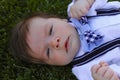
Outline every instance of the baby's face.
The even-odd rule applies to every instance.
[[[29,33],[27,35],[27,40],[28,44],[33,52],[33,53],[29,54],[40,61],[41,59],[46,63],[52,65],[65,65],[71,62],[72,60],[75,56],[78,51],[80,46],[80,42],[79,37],[76,30],[66,21],[62,19],[52,18],[47,19],[39,18],[33,18],[30,22],[29,29]]]

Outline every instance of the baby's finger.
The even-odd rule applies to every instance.
[[[76,19],[80,20],[79,14],[78,13],[74,13],[72,16],[72,18],[76,18]]]
[[[97,73],[97,72],[100,67],[100,65],[98,64],[96,64],[92,66],[91,70],[93,74],[96,73]]]
[[[72,6],[74,7],[71,7],[70,12],[70,17],[75,18],[77,18],[78,14],[78,11],[74,9],[76,7]]]
[[[82,8],[84,9],[79,9],[79,16],[81,17],[86,15],[88,11],[88,9],[86,8]]]
[[[104,66],[102,67],[100,67],[97,72],[97,74],[102,75],[100,76],[104,76],[106,73],[108,69],[108,67]]]
[[[72,18],[75,18],[79,20],[81,18],[82,14],[80,11],[76,11],[72,12],[72,10],[70,14]]]
[[[87,0],[89,5],[91,6],[89,7],[91,7],[95,0]]]
[[[101,61],[99,64],[102,66],[108,66],[108,65],[105,61]]]
[[[81,9],[77,11],[77,15],[76,18],[79,19],[84,15],[84,14]]]
[[[112,80],[111,79],[114,73],[112,69],[110,68],[109,67],[104,75],[104,77],[108,79],[108,80]]]
[[[117,73],[114,72],[113,76],[112,76],[111,80],[119,80],[119,78],[117,74]]]

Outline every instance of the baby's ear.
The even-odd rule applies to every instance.
[[[66,19],[62,19],[63,21],[68,22],[68,20]]]

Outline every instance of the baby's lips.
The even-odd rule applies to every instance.
[[[65,42],[65,46],[66,52],[68,52],[68,48],[69,36]]]

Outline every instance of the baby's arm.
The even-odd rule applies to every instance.
[[[94,66],[91,68],[93,78],[95,79],[93,80],[119,80],[119,78],[117,74],[107,65],[108,64],[104,62],[100,62],[99,64],[92,65]]]
[[[74,4],[71,6],[70,11],[70,17],[71,17],[75,18],[80,19],[81,16],[85,16],[94,2],[96,0],[74,0]]]

